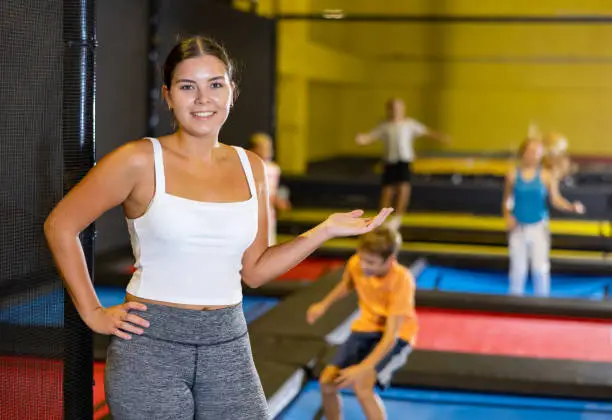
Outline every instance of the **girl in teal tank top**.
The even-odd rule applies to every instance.
[[[532,224],[540,222],[548,218],[548,190],[542,179],[542,171],[541,166],[537,168],[532,178],[528,179],[524,176],[520,167],[517,167],[513,190],[514,206],[512,210],[512,214],[518,224]]]
[[[519,166],[507,173],[502,208],[508,229],[510,294],[523,295],[528,274],[530,267],[534,286],[534,294],[540,296],[548,296],[550,292],[550,243],[548,202],[561,211],[583,214],[585,210],[583,205],[579,202],[570,203],[560,194],[557,180],[551,172],[541,166],[544,148],[539,138],[528,138],[519,149]]]

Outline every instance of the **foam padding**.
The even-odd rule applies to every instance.
[[[323,299],[339,282],[341,277],[341,268],[325,275],[308,287],[299,292],[287,297],[277,306],[253,322],[249,329],[254,333],[275,336],[311,338],[321,338],[334,331],[338,325],[345,321],[355,312],[357,305],[356,297],[352,295],[335,304],[313,325],[309,325],[306,321],[306,311],[310,305]]]
[[[612,400],[610,389],[612,385],[612,363],[588,362],[526,358],[419,350],[415,350],[410,356],[407,363],[397,372],[392,381],[392,385],[401,386],[433,387],[474,391],[497,392],[513,394]]]
[[[515,160],[507,158],[459,157],[432,157],[430,158],[417,158],[413,163],[413,170],[415,174],[441,174],[450,175],[456,174],[465,175],[478,176],[486,175],[491,176],[504,177],[516,164]]]
[[[508,246],[492,246],[468,244],[461,244],[426,242],[404,242],[399,253],[399,258],[414,260],[423,257],[433,257],[442,259],[475,258],[481,261],[488,259],[507,265],[508,257]],[[607,273],[612,263],[610,257],[602,251],[559,250],[551,250],[550,257],[552,271],[592,272],[596,270]],[[358,245],[357,239],[351,238],[335,238],[324,243],[314,254],[328,257],[349,258],[354,252]],[[278,235],[279,244],[295,239],[296,235]]]
[[[612,320],[612,306],[606,301],[598,301],[583,299],[576,299],[525,297],[502,295],[490,295],[479,293],[467,293],[443,292],[432,290],[417,290],[415,299],[417,307],[425,307],[468,310],[473,311],[489,311],[513,314],[527,314],[557,316],[608,320]]]
[[[417,212],[408,212],[402,216],[402,226],[412,228],[445,229],[449,230],[462,229],[470,229],[476,232],[499,232],[506,235],[506,222],[502,216],[492,216],[461,213]],[[569,235],[599,237],[603,235],[609,237],[612,233],[612,228],[608,220],[574,220],[552,219],[550,223],[550,230],[552,235]],[[278,223],[302,223],[317,224],[325,220],[330,214],[344,210],[329,208],[318,209],[310,208],[294,209],[290,212],[279,215]],[[376,211],[366,211],[365,216],[376,216]]]
[[[327,345],[323,339],[317,338],[308,338],[300,339],[254,334],[251,337],[251,346],[254,359],[260,361],[273,361],[279,363],[305,368],[311,368],[319,358],[323,357],[326,353]]]
[[[490,355],[503,355],[515,357],[525,357],[612,363],[612,354],[610,340],[610,323],[599,320],[575,319],[564,317],[523,316],[503,314],[497,312],[453,311],[444,309],[418,308],[417,313],[420,327],[417,344],[418,349]]]
[[[306,381],[304,370],[288,364],[284,364],[266,360],[255,359],[255,363],[272,418],[274,418],[298,395]]]
[[[313,282],[309,280],[295,280],[291,281],[273,281],[263,286],[256,288],[251,288],[243,284],[243,296],[254,296],[282,298],[286,297],[310,285]]]

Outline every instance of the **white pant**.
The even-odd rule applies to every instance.
[[[524,292],[525,284],[528,276],[529,262],[531,263],[531,271],[534,284],[534,291],[536,296],[548,296],[550,292],[550,263],[549,259],[550,247],[550,237],[548,221],[543,221],[538,223],[527,225],[518,225],[509,233],[510,287],[510,294],[517,295],[522,295]]]

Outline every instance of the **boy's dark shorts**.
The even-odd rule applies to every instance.
[[[358,332],[352,331],[348,339],[337,350],[329,364],[337,367],[341,369],[358,364],[368,356],[382,338],[382,333],[378,332]],[[383,389],[388,387],[394,373],[405,364],[408,357],[412,350],[411,344],[399,338],[396,343],[389,353],[376,365],[377,379],[378,385]]]
[[[411,162],[406,162],[401,161],[394,163],[387,163],[385,164],[382,176],[382,186],[401,184],[402,183],[410,183],[412,175]]]

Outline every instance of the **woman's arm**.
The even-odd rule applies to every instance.
[[[268,190],[264,170],[263,160],[248,151],[249,158],[257,186],[259,211],[258,216],[258,233],[252,245],[245,251],[242,262],[243,267],[242,272],[243,281],[250,287],[258,287],[286,272],[301,262],[326,241],[334,237],[361,235],[381,225],[393,209],[383,209],[375,218],[362,218],[363,211],[357,210],[351,212],[332,214],[323,222],[289,242],[269,247],[268,230],[269,206]]]
[[[92,168],[82,181],[69,192],[51,212],[44,224],[44,231],[47,242],[64,283],[82,319],[89,325],[89,319],[101,306],[91,282],[79,237],[80,233],[106,211],[124,202],[131,193],[143,171],[152,160],[147,155],[144,144],[135,142],[125,145],[108,155]]]
[[[502,213],[504,217],[507,221],[512,215],[511,209],[512,207],[512,191],[514,186],[515,178],[515,170],[510,170],[512,171],[508,172],[505,178],[503,196],[501,205],[502,209]]]
[[[549,191],[551,204],[557,209],[561,211],[581,214],[585,212],[584,206],[579,202],[575,202],[571,203],[562,196],[559,190],[559,183],[557,178],[550,170],[544,170],[542,173],[543,179]]]
[[[508,231],[512,231],[516,226],[517,222],[512,212],[512,208],[514,207],[514,198],[512,193],[515,181],[516,175],[516,170],[511,170],[505,177],[504,191],[502,201],[502,213],[504,217],[506,223],[506,227]]]

